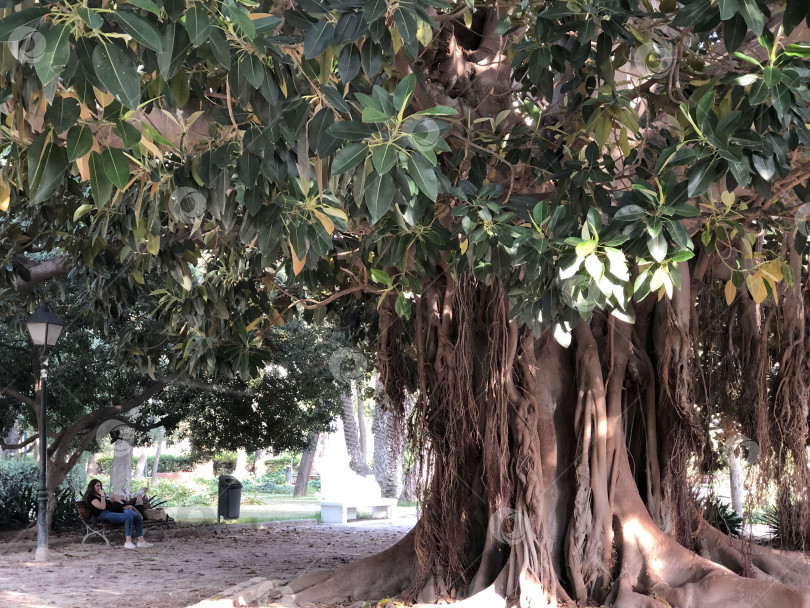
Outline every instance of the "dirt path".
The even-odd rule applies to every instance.
[[[86,608],[103,605],[131,606],[139,608],[181,608],[197,602],[241,581],[258,576],[287,581],[303,572],[335,567],[376,553],[394,544],[415,524],[415,518],[401,518],[392,520],[360,521],[343,525],[279,523],[256,529],[245,526],[229,527],[221,534],[201,530],[194,533],[165,540],[150,538],[156,544],[152,549],[124,550],[120,539],[116,539],[110,548],[96,541],[56,547],[51,563],[33,562],[33,552],[0,554],[0,605],[4,608]]]

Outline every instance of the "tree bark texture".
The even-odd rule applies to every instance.
[[[347,390],[341,397],[343,413],[342,417],[343,421],[343,429],[346,446],[350,459],[349,466],[351,470],[360,475],[370,475],[372,472],[361,452],[359,443],[357,421],[355,413],[354,404],[351,392]]]
[[[320,436],[318,434],[310,433],[309,438],[309,442],[310,448],[303,453],[299,465],[293,496],[298,497],[307,496],[309,477],[311,473]]]
[[[107,491],[120,494],[129,491],[131,485],[133,448],[130,442],[124,438],[120,438],[114,442],[114,454],[110,478],[110,487]]]
[[[139,450],[139,455],[133,473],[132,477],[135,479],[141,479],[145,478],[146,474],[146,470],[148,459],[147,451],[144,447]]]
[[[382,497],[399,498],[403,490],[402,471],[404,461],[407,426],[402,416],[397,415],[378,400],[375,404],[374,420],[372,428],[374,436],[373,472],[382,492]],[[405,414],[406,419],[411,412],[413,400],[410,399]]]
[[[299,604],[399,595],[405,600],[430,604],[454,598],[463,606],[545,606],[605,604],[631,608],[667,605],[690,608],[745,606],[810,606],[810,563],[801,555],[755,546],[720,534],[701,517],[690,494],[690,470],[701,462],[708,423],[694,409],[697,356],[691,293],[639,303],[633,325],[601,312],[574,327],[572,346],[563,349],[547,331],[538,336],[509,322],[508,300],[499,284],[487,286],[469,277],[443,275],[427,287],[415,305],[419,388],[414,414],[417,453],[428,453],[431,476],[422,496],[423,514],[412,534],[383,554],[333,572],[306,575],[286,589]],[[403,345],[380,334],[381,383],[404,386],[395,362]],[[691,285],[689,266],[680,269],[685,285]]]
[[[156,484],[159,467],[159,463],[161,455],[163,441],[165,432],[162,427],[157,430],[157,433],[155,455],[153,463],[150,484],[153,489]]]
[[[363,394],[361,381],[357,381],[355,384],[355,393],[357,405],[358,436],[359,450],[362,461],[367,463],[367,446],[366,429]]]

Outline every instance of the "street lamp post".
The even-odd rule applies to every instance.
[[[51,312],[47,302],[43,302],[26,323],[34,345],[40,348],[40,383],[41,393],[39,427],[40,462],[39,488],[37,493],[38,503],[38,539],[35,560],[40,561],[49,561],[47,514],[48,506],[47,475],[47,426],[46,422],[47,404],[47,394],[48,348],[55,345],[60,336],[65,324],[59,317]]]

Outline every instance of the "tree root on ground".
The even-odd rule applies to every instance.
[[[616,512],[617,544],[621,564],[619,584],[615,588],[615,606],[623,608],[643,608],[668,604],[680,608],[716,608],[747,607],[810,608],[810,588],[803,586],[787,586],[771,575],[772,579],[742,577],[723,565],[689,551],[666,535],[651,519],[636,490],[626,456],[623,455],[617,490]],[[721,554],[720,547],[733,548],[731,544],[719,538],[707,528],[703,537],[710,539],[705,543],[714,547],[714,556],[711,550],[707,554],[713,557]],[[790,573],[785,579],[806,585],[810,579],[799,572],[787,570],[782,574]],[[767,553],[763,552],[759,561],[764,566]]]
[[[281,592],[299,605],[318,603],[335,603],[354,600],[377,599],[396,595],[402,592],[413,580],[416,566],[416,556],[414,548],[415,527],[403,538],[390,548],[378,554],[334,570],[308,573],[293,580]]]

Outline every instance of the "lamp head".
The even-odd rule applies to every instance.
[[[38,346],[54,346],[59,338],[64,328],[65,322],[59,318],[56,314],[52,313],[47,302],[42,302],[38,308],[31,317],[27,320],[26,324],[34,344]]]

